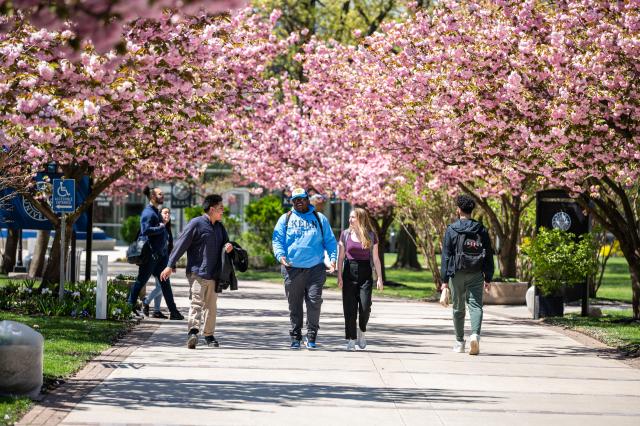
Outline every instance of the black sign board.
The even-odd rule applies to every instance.
[[[589,218],[584,214],[582,209],[578,204],[575,199],[571,198],[565,191],[557,190],[538,191],[537,196],[536,221],[536,229],[543,227],[551,229],[557,228],[577,235],[581,235],[589,232]]]
[[[171,208],[181,208],[190,207],[192,204],[192,194],[191,189],[187,183],[183,182],[178,182],[172,185],[171,196]]]

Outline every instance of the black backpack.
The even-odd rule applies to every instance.
[[[455,271],[478,272],[482,271],[486,252],[486,250],[483,246],[481,237],[479,233],[458,233],[455,255]]]

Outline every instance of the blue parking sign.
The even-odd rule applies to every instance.
[[[75,209],[75,179],[53,179],[51,204],[52,210],[56,213],[72,213]]]

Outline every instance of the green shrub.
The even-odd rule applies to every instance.
[[[264,243],[270,246],[272,233],[276,223],[284,211],[281,200],[278,196],[270,195],[251,203],[246,207],[245,214],[245,220],[250,227],[260,238]]]
[[[238,242],[248,252],[249,258],[249,266],[253,269],[260,269],[269,267],[275,265],[277,262],[272,252],[271,241],[266,242],[257,234],[250,232],[244,232],[241,236]]]
[[[121,229],[121,235],[124,241],[130,244],[134,242],[140,229],[140,215],[130,216],[124,219]]]
[[[241,231],[241,227],[242,223],[236,216],[230,214],[228,208],[225,208],[223,218],[223,223],[228,234],[230,240],[235,240],[240,238]]]
[[[557,229],[540,228],[537,235],[532,239],[524,242],[522,248],[523,253],[531,260],[532,268],[532,273],[536,287],[540,290],[543,295],[550,295],[557,294],[564,285],[578,284],[585,282],[586,277],[595,273],[596,263],[594,255],[595,245],[591,234],[585,234],[577,238],[574,234]]]
[[[184,208],[184,210],[185,218],[187,222],[198,216],[202,215],[204,212],[204,210],[202,206],[191,206],[193,207],[188,207]]]

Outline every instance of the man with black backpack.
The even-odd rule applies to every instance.
[[[306,347],[312,350],[316,348],[316,338],[318,331],[323,287],[326,280],[326,273],[335,271],[337,244],[328,220],[322,213],[318,213],[310,204],[307,192],[302,188],[296,188],[292,192],[293,209],[281,216],[275,227],[272,238],[273,251],[276,258],[280,263],[289,307],[291,327],[290,332],[292,350],[301,348],[303,313],[303,301],[306,302],[307,314],[307,332]],[[325,270],[324,259],[325,249],[329,255],[331,263],[329,270]]]
[[[453,317],[456,340],[452,351],[460,353],[465,353],[464,327],[465,313],[465,302],[469,306],[471,326],[470,346],[469,355],[475,355],[479,354],[479,345],[483,312],[483,288],[488,291],[493,275],[494,270],[493,251],[487,229],[480,223],[470,218],[475,206],[474,199],[466,195],[459,195],[456,199],[458,220],[447,227],[443,243],[441,265],[441,273],[443,280],[443,288],[450,287],[453,310]]]

